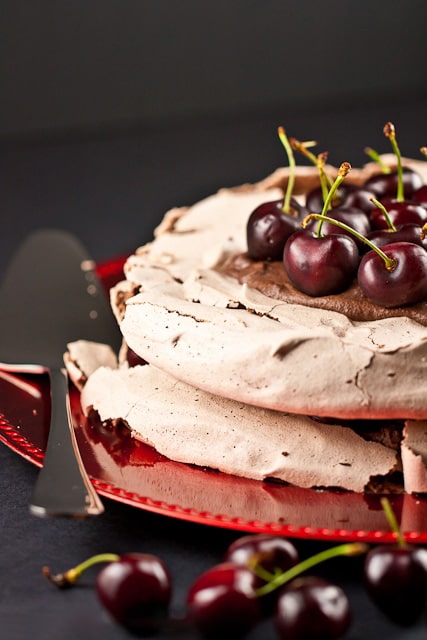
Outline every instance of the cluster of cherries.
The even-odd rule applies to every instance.
[[[356,280],[365,297],[377,305],[390,308],[415,304],[427,298],[427,187],[419,173],[408,167],[403,167],[394,125],[388,121],[383,132],[390,141],[396,156],[397,167],[394,171],[382,165],[379,156],[372,150],[367,151],[380,162],[381,170],[370,177],[361,185],[344,181],[351,169],[349,162],[342,163],[335,181],[325,172],[326,152],[316,156],[308,150],[312,143],[303,143],[295,139],[288,139],[283,128],[279,127],[279,137],[288,155],[290,175],[285,195],[282,199],[263,203],[252,212],[247,222],[247,244],[249,257],[254,260],[283,261],[285,272],[295,288],[309,296],[322,296],[342,293]],[[307,193],[303,205],[292,196],[295,164],[293,150],[299,150],[318,167],[320,186]],[[420,151],[427,156],[427,149],[423,146]]]
[[[74,584],[86,569],[100,562],[105,564],[96,576],[95,587],[101,603],[115,621],[136,635],[148,635],[166,628],[182,630],[183,626],[195,628],[208,640],[224,636],[242,638],[266,617],[272,618],[279,637],[288,640],[333,640],[343,637],[352,622],[350,603],[342,588],[324,579],[308,573],[316,565],[331,558],[364,554],[364,577],[367,590],[375,604],[392,621],[401,626],[409,626],[418,621],[426,610],[427,594],[427,549],[408,544],[404,539],[388,500],[382,499],[384,511],[396,535],[396,542],[369,548],[366,544],[358,542],[337,545],[301,561],[294,543],[285,538],[268,534],[248,534],[237,539],[228,548],[222,561],[195,579],[187,594],[187,616],[177,619],[168,615],[172,593],[172,579],[167,567],[159,557],[146,553],[130,553],[125,555],[99,554],[62,574],[52,575],[47,567],[43,573],[58,587],[68,587]]]

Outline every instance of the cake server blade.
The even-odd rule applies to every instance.
[[[42,229],[34,232],[25,239],[12,259],[0,286],[0,368],[15,371],[49,372],[51,387],[51,422],[43,466],[39,473],[30,504],[30,510],[34,515],[83,517],[102,513],[104,508],[83,466],[71,420],[68,392],[68,380],[63,360],[69,342],[81,339],[110,344],[117,353],[122,339],[102,285],[85,248],[75,236],[67,232],[53,229]]]

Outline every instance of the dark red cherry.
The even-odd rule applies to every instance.
[[[288,214],[283,211],[283,199],[264,203],[258,206],[251,214],[247,223],[247,247],[249,257],[255,260],[267,260],[276,261],[282,259],[284,246],[288,237],[300,227],[300,223],[306,212],[300,204],[292,198],[291,201],[291,212]]]
[[[427,297],[427,253],[423,247],[410,243],[399,242],[383,246],[382,251],[396,263],[391,269],[387,268],[382,257],[372,250],[365,254],[360,263],[358,271],[358,283],[366,297],[376,304],[390,308],[414,304],[423,300]]]
[[[255,592],[256,584],[256,579],[254,574],[249,568],[229,562],[225,562],[211,568],[197,578],[190,588],[187,598],[187,602],[189,618],[204,637],[216,640],[223,637],[240,638],[250,631],[261,618],[260,602]]]
[[[328,217],[340,221],[344,223],[362,235],[365,236],[372,230],[368,216],[364,212],[359,209],[341,206],[333,209],[328,213]],[[325,221],[322,227],[322,231],[324,235],[336,234],[349,236],[354,241],[360,250],[364,248],[364,243],[360,241],[348,231],[342,229],[330,222]],[[319,224],[317,219],[309,222],[306,228],[314,232]]]
[[[151,632],[157,629],[162,619],[166,616],[171,597],[171,579],[167,567],[159,558],[151,554],[137,553],[131,553],[121,556],[119,560],[110,563],[100,570],[96,579],[95,585],[98,596],[103,605],[117,622],[135,632]]]
[[[381,202],[388,212],[391,222],[396,226],[411,223],[422,225],[427,222],[427,210],[421,205],[413,201],[407,200],[400,202],[395,199],[383,198]],[[371,213],[369,218],[372,229],[383,229],[388,227],[386,220],[383,213],[379,208],[375,208]]]
[[[320,186],[311,190],[306,194],[305,207],[309,213],[319,213],[322,211],[324,204],[323,192]],[[351,193],[359,191],[359,187],[353,183],[349,182],[344,182],[337,189],[331,203],[333,208],[343,205]]]
[[[411,199],[425,207],[427,207],[427,185],[423,185],[413,193]]]
[[[366,587],[373,601],[382,612],[395,623],[404,626],[408,626],[416,622],[425,609],[427,597],[427,550],[421,547],[389,545],[381,545],[370,550],[365,559],[364,571]]]
[[[397,193],[399,179],[397,170],[394,170],[387,174],[383,173],[374,174],[364,182],[363,187],[369,191],[373,192],[376,198],[381,200],[385,196],[396,197]],[[403,167],[402,174],[404,197],[410,199],[415,191],[423,185],[423,180],[420,174],[408,167]]]
[[[298,551],[291,541],[283,537],[266,534],[249,534],[235,540],[229,547],[226,552],[224,560],[228,562],[249,567],[258,566],[272,575],[286,571],[297,564],[299,560]],[[259,599],[263,614],[269,615],[273,612],[278,594],[277,589]],[[266,582],[261,577],[257,577],[257,587],[263,586]],[[256,568],[254,573],[257,575]]]
[[[427,239],[422,239],[422,226],[413,223],[397,226],[396,230],[386,229],[373,230],[365,236],[378,247],[382,247],[388,244],[399,242],[407,242],[419,245],[427,249]],[[368,247],[365,244],[365,246],[368,251]]]
[[[371,200],[375,195],[374,193],[364,188],[360,187],[349,192],[347,196],[345,197],[341,206],[345,208],[355,208],[360,210],[369,215],[370,213],[375,207]]]
[[[323,296],[338,293],[347,288],[354,279],[359,262],[359,252],[356,244],[349,236],[335,234],[319,237],[306,230],[301,230],[296,232],[290,237],[285,246],[283,261],[284,267],[290,281],[298,290],[310,296]]]
[[[278,570],[283,572],[295,565],[299,560],[298,551],[292,542],[283,537],[266,534],[250,534],[239,538],[232,543],[228,548],[225,555],[225,561],[229,561],[241,565],[249,566],[253,563],[259,564],[268,572],[273,573]]]
[[[274,622],[279,635],[284,640],[334,640],[342,637],[348,629],[351,623],[351,612],[348,599],[343,590],[339,587],[320,578],[309,576],[295,579],[281,590],[278,598],[277,609]]]

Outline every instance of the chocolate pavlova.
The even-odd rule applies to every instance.
[[[124,279],[111,290],[111,304],[123,335],[123,349],[117,367],[100,363],[82,384],[81,402],[85,412],[97,411],[102,421],[123,421],[136,436],[171,459],[259,480],[273,479],[303,487],[331,487],[360,492],[401,483],[402,490],[418,492],[427,490],[425,459],[427,452],[427,406],[424,383],[427,365],[427,324],[425,300],[409,307],[379,308],[367,301],[355,282],[341,293],[316,298],[299,292],[289,281],[279,262],[253,260],[247,252],[247,225],[250,213],[265,202],[282,199],[290,176],[288,168],[280,168],[261,182],[223,189],[192,206],[170,210],[156,230],[153,241],[138,249],[124,264]],[[319,182],[316,167],[295,167],[294,196],[300,203]],[[378,172],[377,162],[351,172],[352,184],[361,184]],[[427,183],[427,164],[403,158],[403,165],[416,171]],[[146,363],[129,367],[128,350]],[[381,161],[395,167],[395,155],[384,155]],[[70,344],[69,362],[77,363]],[[324,166],[329,175],[337,174],[334,167]]]

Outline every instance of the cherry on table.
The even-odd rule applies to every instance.
[[[421,547],[391,544],[376,547],[369,551],[365,559],[364,570],[366,589],[376,606],[391,620],[399,625],[406,626],[413,624],[420,618],[426,607],[427,595],[427,550]]]
[[[122,555],[118,560],[108,564],[100,570],[96,577],[95,586],[99,598],[102,604],[117,622],[134,632],[149,632],[156,631],[166,617],[171,597],[172,590],[170,574],[164,562],[154,555],[143,553],[129,553]]]
[[[188,615],[190,620],[205,638],[217,640],[223,636],[235,638],[240,638],[250,631],[261,618],[260,601],[256,594],[256,575],[247,567],[229,562],[223,562],[209,569],[197,578],[190,588],[187,598]]]
[[[271,573],[275,573],[279,570],[283,572],[296,564],[299,559],[298,552],[294,544],[289,540],[283,537],[267,534],[248,534],[237,539],[227,548],[224,558],[225,561],[241,565],[252,567],[259,564],[263,569]]]
[[[352,619],[349,601],[343,590],[338,586],[318,577],[306,576],[294,580],[282,589],[278,597],[276,614],[274,620],[275,626],[280,637],[286,640],[334,640],[342,637],[348,629]]]

